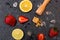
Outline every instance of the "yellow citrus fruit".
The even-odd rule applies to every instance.
[[[23,38],[24,34],[22,30],[20,29],[14,29],[12,32],[12,37],[17,40],[21,40]]]
[[[20,10],[23,12],[28,12],[32,9],[32,5],[31,1],[27,0],[23,1],[21,1],[19,5]]]

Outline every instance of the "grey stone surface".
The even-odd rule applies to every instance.
[[[43,0],[30,0],[33,4],[33,9],[28,13],[24,13],[20,11],[18,7],[14,8],[13,9],[13,4],[14,2],[18,2],[18,5],[20,1],[23,1],[21,0],[0,0],[0,40],[14,40],[11,35],[12,30],[16,28],[21,28],[25,33],[25,35],[23,39],[21,40],[30,40],[26,38],[28,38],[27,33],[27,31],[30,31],[35,34],[36,37],[36,34],[40,33],[44,33],[46,37],[46,40],[60,40],[60,32],[59,35],[55,38],[51,38],[48,36],[48,32],[50,27],[49,25],[52,23],[48,22],[53,19],[57,20],[56,21],[56,24],[54,24],[56,28],[57,26],[60,31],[60,0],[51,0],[51,4],[50,2],[42,16],[37,16],[40,18],[44,21],[45,21],[47,25],[42,27],[36,28],[33,22],[32,23],[32,18],[37,15],[36,14],[35,12],[37,8],[37,5],[43,2]],[[4,23],[4,20],[5,16],[9,14],[9,13],[13,15],[17,20],[17,23],[15,27],[12,27]],[[19,15],[23,15],[29,18],[29,21],[28,22],[24,24],[20,24],[18,21],[18,16],[21,16]],[[51,11],[53,13],[50,15],[46,15],[46,11]],[[9,5],[6,5],[6,2],[9,2],[11,6],[10,8]],[[33,36],[33,40],[36,40],[35,36],[34,38]],[[30,23],[30,25],[25,25],[28,23]],[[54,15],[54,16],[53,17],[53,15]],[[48,18],[48,19],[47,20],[47,18]],[[25,28],[25,26],[26,26],[26,27]]]

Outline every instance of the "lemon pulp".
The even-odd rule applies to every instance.
[[[12,32],[12,37],[17,40],[21,40],[23,38],[24,34],[22,30],[20,29],[14,29]]]
[[[24,12],[28,12],[32,9],[32,5],[31,1],[27,0],[23,1],[21,1],[19,5],[20,10]]]

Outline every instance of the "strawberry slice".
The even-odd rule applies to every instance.
[[[6,16],[4,22],[5,20],[5,23],[11,26],[15,26],[16,22],[17,22],[14,16],[13,16],[9,14],[9,15]]]
[[[55,26],[53,29],[52,27],[49,31],[49,35],[51,38],[57,36],[59,32],[57,28]]]
[[[19,16],[19,21],[20,23],[24,23],[28,21],[29,19],[27,17],[23,16]]]
[[[41,33],[42,34],[38,34],[37,36],[38,40],[45,40],[45,35]]]

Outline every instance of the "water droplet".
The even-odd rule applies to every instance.
[[[27,35],[31,36],[32,34],[33,33],[29,31],[28,30]]]
[[[14,2],[13,5],[13,7],[17,7],[18,3],[16,2]]]
[[[46,11],[47,16],[48,15],[52,14],[52,12],[50,11]]]
[[[41,27],[42,26],[45,24],[41,23]]]
[[[56,23],[56,20],[52,19],[54,20],[49,21],[52,23]]]
[[[46,22],[44,20],[41,24],[41,26],[46,26]]]
[[[40,5],[37,5],[38,8]]]
[[[42,4],[41,3],[36,6],[38,7]]]

